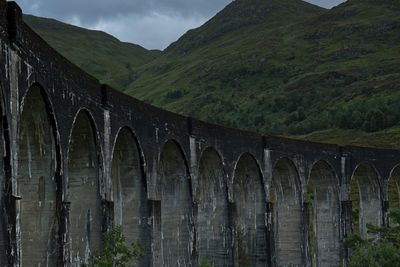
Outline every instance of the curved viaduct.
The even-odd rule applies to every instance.
[[[297,141],[225,128],[168,112],[146,104],[101,84],[95,79],[76,67],[52,49],[22,21],[20,8],[14,3],[0,0],[0,25],[1,147],[1,205],[0,266],[79,266],[101,247],[101,234],[113,225],[121,225],[128,242],[138,241],[144,249],[144,256],[137,264],[141,266],[197,266],[202,262],[222,266],[341,266],[349,255],[342,239],[354,230],[367,237],[366,223],[388,225],[389,207],[399,206],[399,151],[340,146]]]

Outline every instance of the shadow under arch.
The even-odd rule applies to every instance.
[[[56,265],[61,247],[57,236],[60,229],[60,222],[58,216],[57,204],[60,200],[61,194],[57,189],[62,183],[60,176],[60,148],[58,144],[58,134],[49,99],[44,89],[38,84],[33,84],[26,93],[24,97],[20,119],[20,126],[18,134],[18,149],[19,153],[18,162],[17,192],[20,197],[19,204],[19,213],[21,233],[21,261],[23,265]]]
[[[400,209],[400,164],[397,164],[392,170],[389,177],[388,184],[387,193],[389,204],[389,212],[393,210],[394,209]],[[389,224],[390,222],[390,217],[389,219]]]
[[[380,226],[383,224],[383,205],[382,190],[377,171],[373,166],[367,163],[359,163],[354,170],[351,180],[350,196],[352,203],[352,224],[353,232],[359,233],[363,239],[371,236],[367,232],[367,224],[370,224]]]
[[[199,262],[203,261],[207,261],[213,266],[233,266],[232,233],[232,221],[229,209],[228,199],[227,176],[224,168],[222,159],[217,151],[213,147],[208,147],[203,152],[200,158],[198,171],[199,177],[197,194],[196,198],[198,202],[197,224]]]
[[[139,243],[144,250],[144,255],[140,261],[133,263],[139,266],[149,266],[151,257],[151,228],[148,223],[149,213],[150,212],[147,200],[147,188],[144,170],[144,161],[139,143],[131,128],[124,127],[119,130],[114,142],[111,167],[112,190],[114,213],[114,224],[122,227],[122,230],[128,244]]]
[[[310,248],[310,252],[313,266],[341,266],[340,254],[341,252],[340,227],[340,206],[339,189],[340,187],[338,178],[332,166],[323,160],[318,160],[312,167],[308,181],[308,192],[307,196],[308,210]]]
[[[274,166],[273,170],[270,197],[270,202],[273,203],[273,221],[274,249],[273,247],[274,256],[273,260],[277,266],[304,266],[304,243],[303,220],[303,209],[301,193],[301,187],[300,180],[296,166],[289,158],[284,157],[278,160]]]
[[[233,192],[235,207],[234,211],[235,217],[235,231],[237,243],[237,249],[236,247],[238,262],[239,266],[267,266],[267,251],[268,247],[267,242],[267,231],[265,223],[266,203],[266,197],[262,175],[260,168],[255,158],[249,153],[245,153],[240,156],[237,162],[234,174],[233,187]]]
[[[181,146],[174,140],[168,140],[162,147],[159,158],[158,173],[161,178],[161,214],[159,214],[161,219],[162,251],[162,261],[165,266],[190,266],[192,259],[192,252],[193,214],[192,207],[191,182],[190,175],[187,162]]]
[[[101,246],[103,215],[100,191],[101,163],[101,154],[94,121],[89,111],[85,109],[81,109],[76,115],[70,135],[68,151],[68,198],[70,205],[69,219],[70,223],[71,256],[73,266],[80,266],[88,261],[92,254],[99,250]]]

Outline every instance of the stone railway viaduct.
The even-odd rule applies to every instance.
[[[298,141],[230,129],[171,113],[146,104],[110,88],[76,67],[51,48],[22,21],[21,11],[17,4],[0,0],[0,20],[1,154],[0,191],[1,207],[0,266],[80,266],[95,251],[100,250],[102,233],[114,225],[121,225],[128,242],[139,241],[146,254],[137,264],[141,266],[198,266],[200,261],[207,261],[215,266],[339,266],[345,263],[349,253],[342,240],[353,231],[360,231],[361,235],[366,236],[366,223],[388,225],[389,206],[399,206],[400,151],[340,146]],[[359,216],[352,216],[352,208],[358,208]]]

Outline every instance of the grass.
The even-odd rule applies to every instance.
[[[321,131],[314,132],[309,134],[297,136],[291,136],[301,140],[305,140],[319,142],[335,144],[342,145],[374,147],[393,149],[400,149],[400,128],[391,128],[385,130],[372,133],[366,133],[362,131],[358,130],[351,130],[333,129]]]
[[[75,64],[99,79],[102,83],[107,83],[117,88],[121,88],[129,84],[135,80],[137,75],[135,69],[140,66],[153,60],[160,55],[161,51],[150,51],[137,45],[121,42],[114,37],[106,33],[99,31],[95,31],[73,26],[51,19],[46,19],[28,15],[24,15],[24,21],[30,26],[55,49]]]

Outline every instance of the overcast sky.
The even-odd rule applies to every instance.
[[[163,49],[178,38],[188,30],[199,26],[208,20],[232,0],[15,0],[22,8],[24,13],[57,19],[68,23],[87,28],[101,30],[109,33],[124,41],[139,44],[149,49]],[[328,8],[338,5],[345,0],[306,0],[309,2]]]

